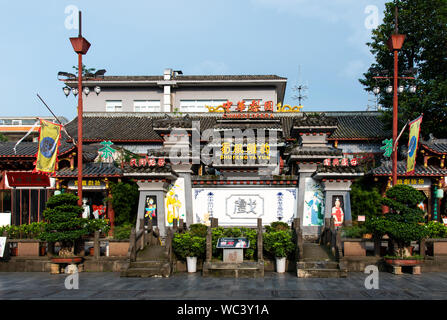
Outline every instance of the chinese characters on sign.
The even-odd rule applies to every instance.
[[[100,143],[103,147],[98,150],[100,153],[101,151],[101,156],[102,160],[107,162],[109,159],[113,160],[113,155],[117,151],[110,146],[114,144],[110,141],[103,141]]]
[[[382,141],[382,144],[385,144],[379,149],[384,150],[384,156],[386,157],[390,157],[392,153],[392,139],[386,139]]]
[[[414,179],[397,179],[397,180],[396,184],[399,185],[399,184],[410,185],[424,185],[426,184],[424,179],[418,179],[412,178]]]
[[[354,158],[350,159],[346,158],[338,159],[337,158],[335,159],[326,159],[323,162],[324,167],[325,166],[356,166],[358,165],[358,161],[357,158]]]
[[[244,152],[243,144],[234,144],[233,151],[231,147],[231,143],[225,142],[221,145],[222,156],[221,154],[221,159],[262,159],[266,160],[270,159],[270,146],[267,142],[259,145],[255,143],[248,143],[246,148],[246,152]]]
[[[166,162],[165,163],[165,158],[158,158],[157,160],[154,158],[148,158],[147,156],[144,158],[136,159],[134,158],[130,160],[130,166],[137,167],[152,166],[156,166],[156,165],[160,167],[164,166]]]
[[[257,213],[254,211],[256,207],[256,200],[252,200],[250,197],[247,202],[246,200],[242,198],[238,198],[235,202],[234,210],[233,214],[248,214],[252,213],[256,215]]]
[[[82,180],[82,186],[101,186],[105,184],[101,184],[101,180]],[[74,180],[74,186],[78,187],[78,181],[76,180]]]
[[[228,101],[216,107],[206,106],[209,112],[228,112],[232,111],[243,112],[258,112],[262,111],[267,112],[300,112],[303,106],[295,106],[293,107],[289,105],[282,105],[282,103],[278,103],[276,106],[276,110],[274,110],[274,106],[273,101],[267,101],[262,105],[259,100],[253,100],[250,102],[242,100],[235,103]]]

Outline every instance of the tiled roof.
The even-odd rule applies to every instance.
[[[317,169],[317,173],[324,174],[353,174],[364,173],[364,167],[362,166],[356,165],[358,166],[319,166]]]
[[[172,77],[171,80],[180,81],[232,81],[267,80],[287,80],[287,78],[280,77],[276,75],[178,75]],[[136,75],[134,76],[104,76],[104,78],[96,79],[94,80],[97,81],[111,82],[116,81],[161,81],[165,78],[162,76],[141,76]],[[66,82],[72,82],[76,81],[76,79],[72,79]]]
[[[216,129],[239,129],[243,130],[248,129],[264,129],[268,130],[271,129],[282,130],[282,127],[280,123],[262,122],[257,123],[253,122],[234,122],[228,123],[218,123],[213,127]]]
[[[114,165],[106,163],[85,163],[83,167],[82,173],[83,177],[118,177],[122,176],[122,170]],[[57,177],[77,177],[77,168],[71,171],[69,167],[58,170],[56,174]]]
[[[421,145],[427,149],[435,153],[440,154],[447,154],[447,139],[431,139],[427,141],[421,141]]]
[[[136,167],[128,165],[124,165],[123,171],[125,175],[134,174],[166,174],[164,175],[174,174],[170,165],[168,164],[163,165],[165,166],[148,166]]]
[[[100,141],[104,140],[119,141],[162,141],[162,138],[152,129],[152,118],[148,116],[119,117],[97,116],[83,116],[83,140]],[[66,129],[73,138],[77,139],[77,117],[66,125]]]
[[[415,169],[415,174],[411,176],[443,176],[447,175],[447,168],[441,168],[438,166],[434,166],[430,165],[426,167],[420,164],[416,164]],[[392,169],[392,165],[391,161],[389,161],[384,163],[380,166],[369,171],[374,175],[378,176],[383,175],[391,175]],[[397,174],[400,176],[406,176],[406,162],[400,161],[397,165]]]
[[[330,147],[326,148],[310,147],[304,147],[306,148],[300,147],[295,147],[297,148],[293,148],[290,152],[291,155],[310,155],[317,156],[321,155],[334,156],[342,156],[343,153],[341,149],[332,148]]]
[[[353,139],[382,139],[387,138],[391,136],[391,130],[385,130],[382,122],[377,115],[363,115],[359,113],[358,115],[337,116],[338,124],[337,128],[334,132],[328,139],[346,140]]]
[[[37,142],[22,142],[18,145],[16,149],[16,154],[13,149],[16,143],[17,142],[0,142],[0,157],[35,157],[37,152],[38,144]],[[61,141],[61,145],[59,147],[59,155],[60,155],[70,150],[75,147],[72,143],[68,143],[64,141]]]
[[[333,127],[337,126],[337,118],[333,117],[327,116],[323,113],[319,114],[314,114],[316,115],[308,114],[303,114],[303,117],[297,118],[293,121],[293,126],[300,127]]]

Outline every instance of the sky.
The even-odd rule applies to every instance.
[[[72,119],[76,114],[77,99],[72,95],[66,98],[62,91],[63,85],[57,78],[58,71],[74,72],[72,67],[77,64],[77,57],[69,41],[69,37],[76,37],[79,31],[73,28],[73,10],[82,10],[82,33],[92,46],[82,60],[87,67],[107,70],[106,75],[162,75],[165,68],[183,71],[184,75],[255,74],[273,74],[288,78],[285,104],[298,105],[293,88],[298,82],[308,86],[303,111],[336,111],[365,110],[371,99],[358,81],[374,60],[366,44],[370,39],[371,29],[382,21],[385,1],[367,0],[163,0],[91,1],[60,0],[20,1],[3,2],[0,12],[0,26],[2,31],[1,52],[0,92],[2,97],[1,116],[50,116],[49,112],[37,98],[38,92],[56,114]]]

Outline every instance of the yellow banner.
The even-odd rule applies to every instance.
[[[420,126],[422,121],[422,116],[421,116],[416,119],[410,123],[410,128],[408,148],[407,167],[407,174],[413,174],[415,170],[416,157],[420,130]]]
[[[35,170],[43,172],[52,173],[55,171],[55,166],[57,157],[60,134],[61,130],[61,126],[57,124],[47,121],[41,119],[40,125],[40,129],[38,150]]]

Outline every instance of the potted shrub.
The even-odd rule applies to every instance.
[[[97,223],[92,220],[81,218],[83,208],[77,205],[78,197],[72,194],[65,193],[52,196],[47,202],[46,208],[43,212],[43,216],[47,222],[40,238],[48,242],[59,242],[61,246],[58,257],[52,258],[53,263],[74,263],[81,262],[83,258],[75,256],[74,247],[74,243],[97,228]]]
[[[19,233],[21,238],[17,245],[17,256],[40,256],[40,245],[39,238],[41,233],[42,233],[45,226],[45,222],[34,222],[28,225],[24,224],[19,226]]]
[[[395,265],[415,265],[420,263],[420,259],[412,259],[410,246],[412,241],[418,241],[427,236],[427,229],[424,224],[423,211],[416,206],[422,201],[424,197],[419,191],[410,186],[404,185],[397,185],[386,191],[386,198],[382,199],[382,204],[390,208],[388,213],[374,219],[369,224],[375,233],[380,234],[387,234],[395,245],[394,255],[388,256],[385,260],[387,263]]]
[[[192,273],[197,271],[197,258],[203,258],[205,252],[206,238],[194,235],[191,231],[183,233],[175,233],[172,244],[175,255],[182,260],[186,260],[187,264],[188,272]]]
[[[289,230],[280,230],[276,231],[273,229],[274,231],[266,232],[263,237],[265,250],[272,256],[274,256],[276,260],[276,268],[278,273],[284,273],[285,271],[286,259],[289,254],[294,251],[295,245],[292,240],[292,232]]]

